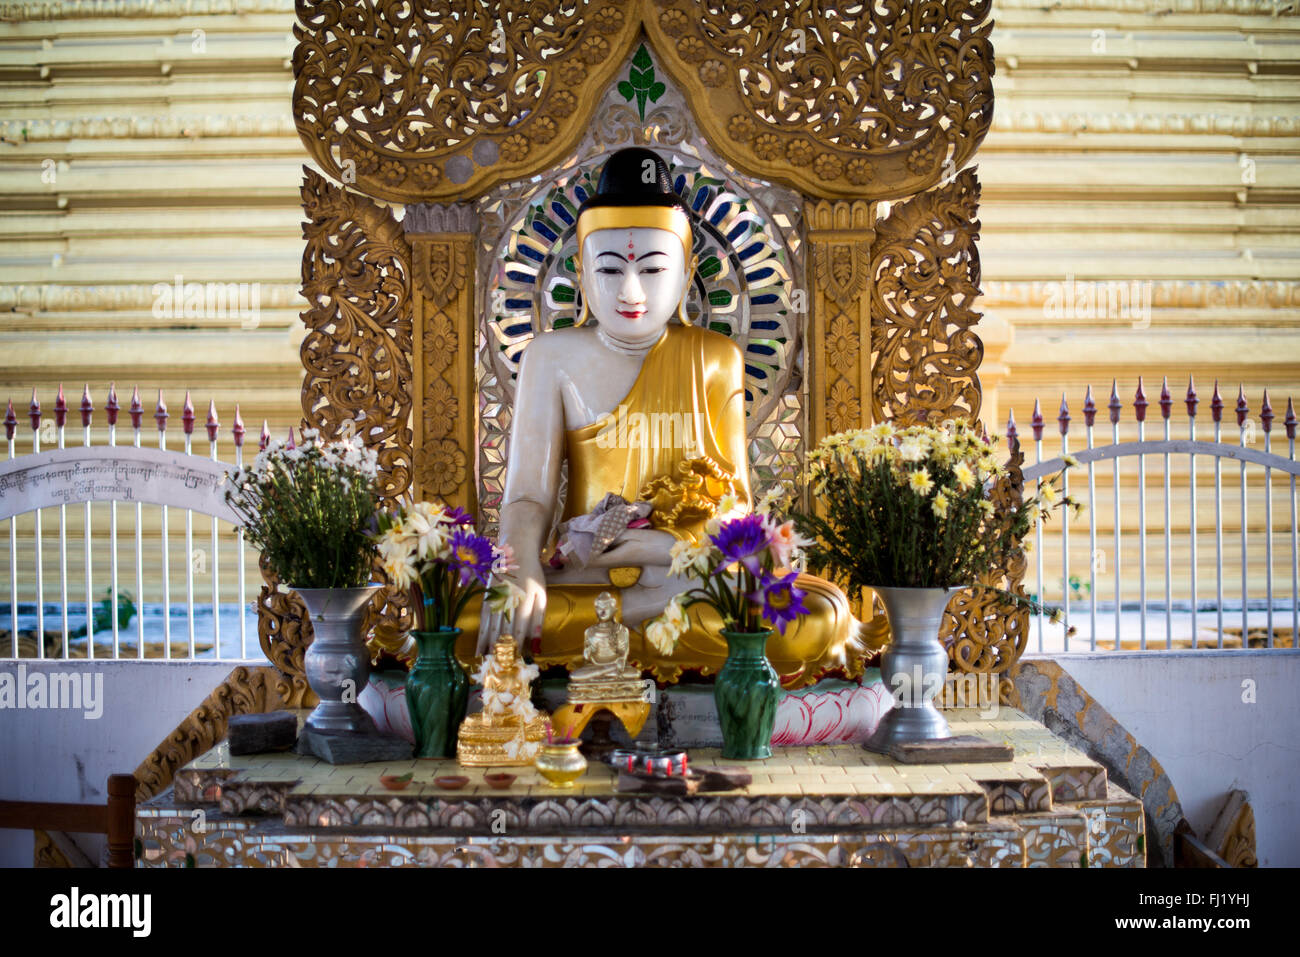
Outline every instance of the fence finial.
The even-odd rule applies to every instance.
[[[55,422],[57,427],[61,429],[65,426],[68,408],[64,391],[63,383],[60,383],[55,403]]]
[[[1196,416],[1199,403],[1199,399],[1195,389],[1193,380],[1190,374],[1188,384],[1185,402],[1189,417],[1193,418]]]
[[[261,432],[259,436],[259,451],[265,451],[270,441],[270,435],[268,422],[264,418],[264,420]]]
[[[1137,422],[1144,423],[1146,415],[1146,410],[1149,404],[1144,391],[1143,377],[1139,376],[1138,384],[1133,403],[1135,409]]]
[[[1083,408],[1086,427],[1091,428],[1094,426],[1097,409],[1090,383],[1087,387]]]
[[[1041,440],[1044,428],[1045,422],[1041,412],[1039,400],[1035,398],[1035,403],[1033,413],[1031,419],[1031,425],[1034,435],[1036,441]]]
[[[288,430],[287,449],[291,450],[296,449],[296,446],[293,433],[293,428],[291,425]]]
[[[1009,412],[1006,429],[1006,436],[1008,441],[1009,451],[1014,451],[1018,444],[1018,433],[1014,416],[1014,410],[1009,408]]]
[[[1117,382],[1114,378],[1112,381],[1112,390],[1108,404],[1109,414],[1109,419],[1112,424],[1118,424],[1122,408],[1122,404],[1117,391]]]
[[[134,388],[129,413],[131,417],[134,430],[140,431],[143,412],[142,402],[137,384]]]
[[[1058,422],[1060,434],[1064,437],[1068,432],[1069,424],[1071,420],[1065,394],[1063,393],[1060,407],[1058,415]]]
[[[35,390],[37,389],[33,388],[31,402],[29,406],[29,417],[33,431],[39,430],[41,419],[41,407]]]
[[[1239,427],[1244,426],[1249,412],[1247,400],[1244,395],[1244,386],[1239,384],[1239,395],[1236,407],[1237,423]]]
[[[1222,418],[1222,413],[1225,405],[1219,390],[1219,382],[1216,377],[1211,403],[1211,409],[1213,421],[1217,423],[1221,422]]]
[[[232,428],[232,432],[236,448],[242,448],[244,438],[246,430],[241,416],[239,404],[237,402]]]
[[[1260,416],[1264,432],[1270,433],[1273,420],[1274,420],[1274,411],[1271,405],[1267,388],[1265,388]]]
[[[108,420],[108,425],[117,425],[117,412],[121,410],[121,406],[117,405],[117,382],[109,382],[108,389],[108,402],[104,402],[104,411]]]
[[[1163,419],[1169,420],[1171,414],[1172,402],[1172,398],[1168,388],[1168,380],[1166,375],[1162,381],[1162,388],[1159,400]]]
[[[7,440],[13,440],[17,424],[17,420],[13,406],[11,397],[8,402],[5,420],[6,436]]]
[[[195,411],[191,397],[190,390],[186,390],[182,414],[183,430],[186,435],[192,435],[196,416]]]
[[[88,383],[85,383],[80,408],[83,429],[90,427],[93,411],[93,404],[89,394]]]
[[[108,395],[105,408],[107,423],[111,426],[116,426],[118,415],[120,408],[118,401],[115,384],[115,382],[110,384]]]
[[[1284,421],[1288,439],[1295,439],[1296,435],[1297,418],[1292,399],[1289,396],[1286,415]]]
[[[160,432],[165,432],[167,421],[169,417],[167,408],[163,399],[162,389],[159,389],[157,405],[154,415]]]
[[[210,402],[206,424],[205,423],[208,434],[209,442],[215,442],[217,438],[219,423],[215,406],[215,399],[210,398]]]

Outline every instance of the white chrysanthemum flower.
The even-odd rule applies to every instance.
[[[393,585],[404,589],[410,586],[417,576],[418,572],[413,555],[400,556],[392,555],[382,561],[381,567]]]
[[[497,614],[503,614],[508,620],[512,620],[515,609],[522,600],[524,595],[523,590],[509,579],[504,579],[487,591],[486,599],[490,612]]]
[[[893,439],[896,433],[894,426],[888,422],[881,422],[871,427],[868,432],[871,436],[879,442],[889,441]]]
[[[655,620],[646,626],[645,633],[647,641],[662,655],[667,655],[671,653],[675,645],[675,641],[667,624],[659,620]]]
[[[671,561],[670,574],[676,576],[683,576],[690,573],[707,574],[709,567],[709,556],[712,549],[710,545],[695,545],[688,541],[683,540],[675,543],[670,550]]]
[[[901,441],[898,447],[900,456],[904,462],[916,462],[925,458],[928,451],[928,443],[920,436],[906,436]]]
[[[934,483],[928,472],[924,467],[910,474],[908,481],[909,486],[915,491],[923,495],[927,495],[934,487]]]
[[[960,487],[964,490],[968,490],[973,487],[977,480],[974,472],[966,462],[960,461],[953,467],[954,475]]]
[[[785,483],[778,483],[766,491],[756,506],[755,510],[758,514],[765,515],[775,509],[782,503],[789,493],[789,486]]]

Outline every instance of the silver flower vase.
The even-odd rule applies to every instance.
[[[947,604],[961,588],[876,587],[888,616],[892,638],[882,655],[881,674],[886,687],[893,693],[895,705],[883,718],[864,746],[867,750],[888,754],[896,744],[946,738],[952,736],[948,724],[932,701],[941,690],[948,667],[948,654],[938,637]]]
[[[298,751],[316,756],[332,764],[411,757],[411,745],[396,736],[381,734],[370,716],[358,702],[368,680],[371,665],[361,629],[368,602],[382,585],[348,588],[296,588],[309,613],[313,636],[303,658],[306,680],[319,698],[319,703],[306,719],[298,743]]]

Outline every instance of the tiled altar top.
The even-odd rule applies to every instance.
[[[742,766],[754,775],[751,786],[725,794],[772,797],[829,796],[932,797],[944,795],[983,796],[992,781],[1008,785],[1050,781],[1057,800],[1082,800],[1106,795],[1105,769],[1021,713],[1004,707],[995,717],[984,717],[975,709],[945,711],[955,735],[975,734],[991,742],[1010,744],[1015,750],[1015,760],[1005,763],[906,765],[851,744],[775,749],[772,759],[747,762],[723,759],[717,749],[693,749],[688,753],[691,766]],[[553,790],[532,767],[500,769],[461,768],[454,759],[407,760],[336,766],[292,753],[231,756],[224,741],[177,773],[177,797],[210,798],[213,785],[261,786],[295,797],[355,797],[386,796],[404,800],[435,797],[447,802],[478,798],[615,796],[616,772],[594,761],[573,789]],[[506,769],[518,779],[507,789],[491,788],[483,774]],[[404,790],[390,791],[379,782],[380,775],[414,775]],[[456,774],[470,779],[460,790],[446,790],[433,784],[435,778]]]
[[[511,768],[518,781],[505,791],[486,786],[483,769],[461,769],[453,760],[414,760],[334,767],[290,753],[232,758],[224,743],[176,772],[173,788],[136,807],[141,862],[147,866],[482,866],[494,867],[653,866],[1144,866],[1142,803],[1108,782],[1105,769],[1018,711],[1003,709],[992,718],[973,710],[946,711],[955,735],[975,734],[1016,748],[1013,762],[908,766],[852,745],[780,749],[766,762],[723,761],[717,750],[691,749],[692,765],[744,765],[755,778],[748,788],[683,797],[617,793],[614,771],[593,763],[574,790],[551,789],[532,768]],[[400,792],[382,788],[380,775],[411,772],[413,782]],[[463,774],[470,783],[460,791],[437,788],[432,780],[444,774]]]

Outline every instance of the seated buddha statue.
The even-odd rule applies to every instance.
[[[511,547],[519,566],[512,576],[523,592],[510,626],[541,666],[563,665],[571,671],[584,665],[584,633],[597,619],[596,598],[608,590],[631,633],[628,659],[661,681],[674,681],[685,671],[715,674],[728,654],[717,612],[701,602],[689,607],[690,626],[671,653],[663,656],[646,641],[641,625],[661,613],[672,596],[690,587],[691,579],[669,575],[671,547],[679,540],[701,541],[724,496],[746,507],[752,502],[746,442],[744,363],[740,349],[727,336],[690,324],[684,302],[695,267],[690,213],[671,185],[666,164],[654,151],[634,147],[610,156],[595,191],[579,209],[576,226],[582,310],[574,327],[541,333],[524,351],[518,377],[499,532],[501,542]],[[845,595],[829,581],[802,573],[798,580],[809,614],[770,639],[766,653],[787,687],[799,687],[831,672],[853,677],[860,673],[867,650]],[[549,562],[556,543],[549,541],[561,492],[561,467],[567,462],[568,476],[561,520],[589,515],[613,492],[628,503],[652,502],[648,524],[624,529],[612,544],[581,564]],[[489,650],[503,623],[474,602],[460,615],[457,654],[464,663]]]

